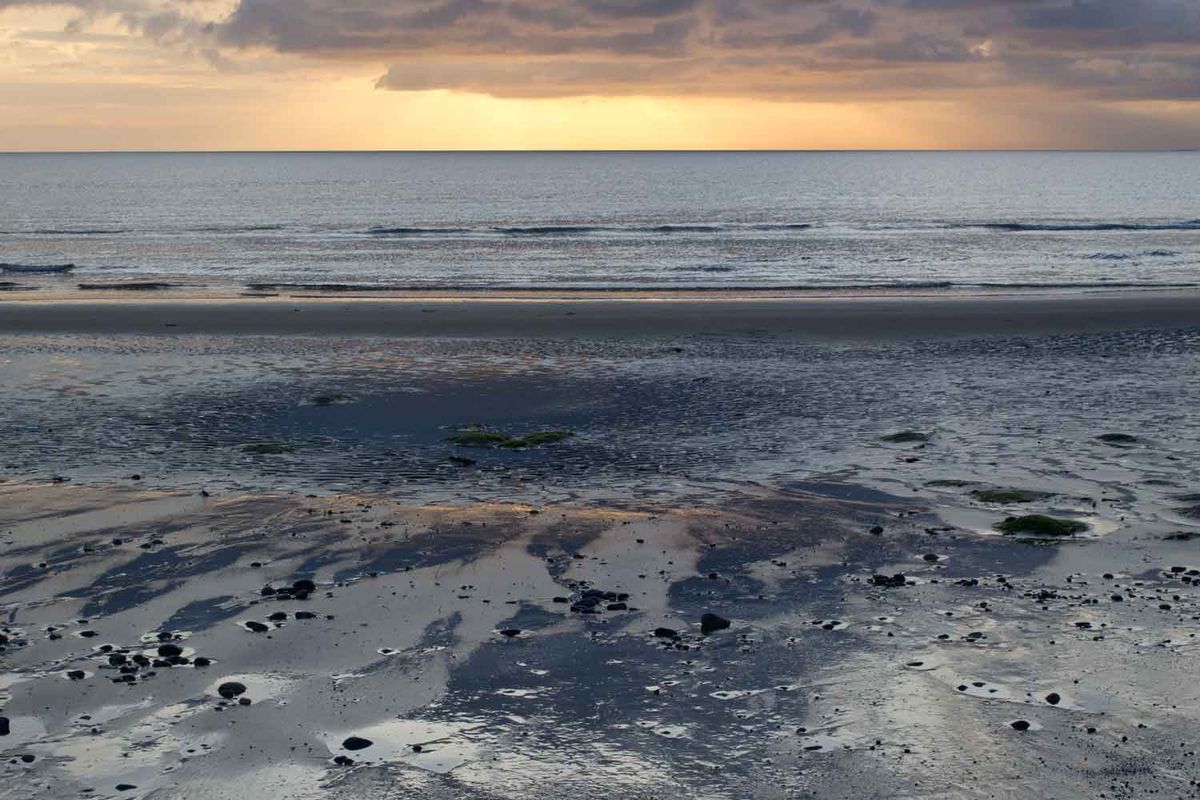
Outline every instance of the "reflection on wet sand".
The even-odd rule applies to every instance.
[[[200,787],[209,796],[389,797],[417,791],[433,797],[551,797],[599,789],[621,796],[659,796],[696,791],[712,797],[781,796],[861,797],[916,788],[917,795],[985,796],[999,774],[1019,791],[1126,796],[1175,788],[1194,762],[1184,740],[1195,725],[1196,691],[1190,672],[1195,571],[1148,544],[1118,531],[1105,538],[1038,545],[945,524],[924,504],[845,484],[812,484],[786,492],[754,490],[712,507],[405,505],[383,496],[161,492],[54,484],[5,484],[3,747],[11,796],[189,797]],[[700,617],[718,613],[730,627],[704,632]],[[878,585],[872,576],[900,572],[905,583]],[[923,558],[934,545],[944,559]]]

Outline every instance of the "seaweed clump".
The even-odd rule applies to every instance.
[[[1035,490],[1017,489],[985,489],[973,491],[971,495],[976,499],[982,502],[1005,505],[1010,504],[1029,503],[1044,500],[1052,496],[1050,493]]]
[[[1087,531],[1089,527],[1084,523],[1075,520],[1063,519],[1036,514],[1017,517],[1009,517],[996,526],[997,530],[1007,535],[1021,535],[1047,537],[1063,537],[1070,536]]]
[[[494,431],[478,430],[466,430],[447,439],[452,444],[465,447],[515,449],[522,449],[541,446],[562,441],[573,436],[573,432],[560,430],[537,431],[521,437],[516,437]]]
[[[257,442],[247,444],[242,447],[242,452],[252,455],[277,455],[295,453],[295,448],[288,444],[280,442]]]

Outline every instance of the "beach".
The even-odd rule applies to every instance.
[[[1190,409],[1199,390],[1200,293],[1184,289],[943,291],[566,291],[414,292],[287,290],[15,291],[0,297],[0,441],[1,750],[6,774],[0,797],[655,797],[756,798],[1194,796],[1200,693],[1192,679],[1200,572],[1200,427]]]

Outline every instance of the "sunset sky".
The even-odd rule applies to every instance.
[[[0,0],[0,150],[212,149],[997,148],[1191,148],[1200,146],[1200,0],[63,0]]]

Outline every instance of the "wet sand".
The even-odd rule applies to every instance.
[[[557,798],[1194,797],[1200,693],[1193,676],[1200,603],[1200,430],[1193,410],[1200,355],[1200,302],[1193,294],[1144,294],[1002,298],[471,302],[441,300],[37,301],[0,304],[3,460],[0,487],[0,741],[5,797]],[[1071,527],[1043,536],[1013,526],[1033,514]]]
[[[635,294],[609,293],[480,295],[431,293],[383,298],[368,295],[351,298],[305,293],[290,296],[231,298],[184,290],[167,299],[140,297],[141,292],[118,292],[103,300],[70,294],[12,294],[0,300],[0,331],[15,333],[65,333],[104,334],[161,332],[206,334],[506,337],[665,336],[757,332],[821,338],[871,338],[1065,333],[1190,327],[1200,322],[1200,291],[1033,292],[987,295],[810,296],[765,291],[732,297],[728,292]]]

